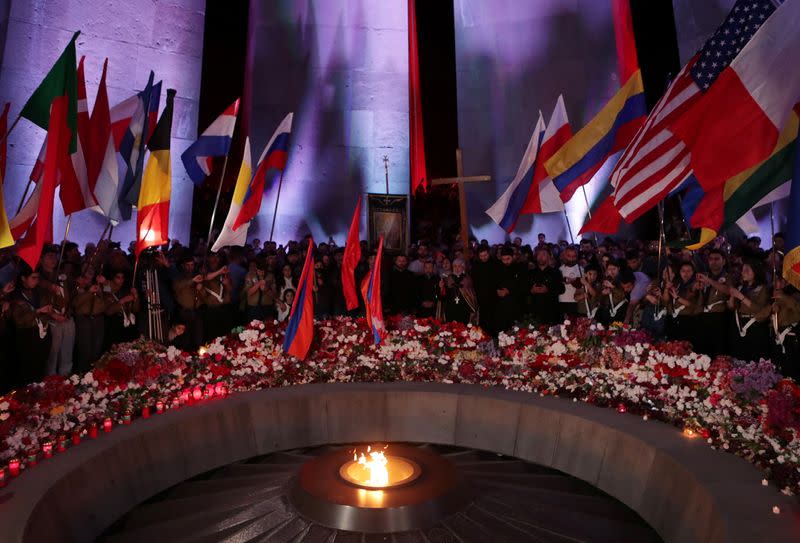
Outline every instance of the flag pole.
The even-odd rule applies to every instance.
[[[19,203],[17,207],[16,214],[19,214],[23,206],[30,187],[32,182],[33,181],[29,178],[25,188],[25,189]]]
[[[587,211],[590,221],[592,220],[591,206],[589,202],[587,193],[585,188],[585,184],[582,184],[581,187],[584,198],[585,203],[587,207]],[[596,249],[599,245],[597,234],[596,232],[593,232],[593,236],[595,243],[595,247]],[[565,211],[566,214],[566,208]]]
[[[664,248],[665,240],[664,217],[664,201],[662,200],[658,202],[659,228],[658,250],[657,263],[657,284],[661,285],[662,279],[662,271],[661,267],[662,261],[662,251]],[[656,315],[658,315],[660,308],[661,296],[658,296],[656,303]]]
[[[106,234],[108,230],[111,225],[111,220],[109,219],[101,234],[101,235],[95,247],[95,250],[88,262],[86,268],[87,270],[92,268],[95,259],[97,255],[100,250],[100,245]]]
[[[220,198],[228,161],[228,154],[226,154],[224,160],[220,180],[217,191],[214,206],[212,212],[204,257],[204,265],[206,261],[208,253],[212,244],[211,241],[211,236],[213,231],[213,227]]]
[[[22,116],[18,115],[10,127],[2,137],[0,137],[0,144],[1,144],[6,141],[11,132],[15,127],[19,121],[21,117]]]
[[[283,170],[281,170],[279,181],[278,189],[275,206],[274,210],[272,223],[270,231],[269,241],[272,242],[273,240],[274,229],[275,225],[278,207],[281,191],[283,175]]]
[[[67,215],[67,222],[65,228],[64,236],[62,241],[60,254],[57,267],[56,273],[57,277],[60,273],[60,270],[64,255],[67,239],[71,226],[72,214]]]

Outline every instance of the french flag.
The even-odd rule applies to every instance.
[[[564,207],[558,190],[544,167],[545,162],[557,152],[572,136],[571,128],[567,116],[563,95],[560,95],[544,134],[542,143],[539,150],[533,175],[532,186],[528,193],[527,199],[522,207],[521,214],[536,214],[562,211]]]
[[[264,149],[258,162],[255,174],[251,182],[238,216],[237,216],[233,226],[234,231],[242,225],[250,222],[258,213],[260,209],[264,192],[267,187],[267,176],[277,171],[282,172],[287,165],[289,138],[292,126],[293,113],[289,113],[280,124]]]
[[[313,316],[314,312],[313,291],[313,283],[315,279],[314,260],[312,253],[314,247],[313,240],[309,240],[305,261],[298,285],[285,335],[283,347],[284,352],[292,355],[301,360],[306,359],[313,337]]]
[[[514,179],[502,195],[486,212],[498,225],[508,232],[512,232],[533,185],[537,155],[545,132],[544,121],[540,111],[538,120]]]
[[[187,148],[181,156],[182,161],[190,178],[195,185],[200,185],[211,172],[212,158],[227,155],[231,146],[233,134],[236,122],[240,100],[238,99],[227,108],[202,134],[196,141]]]

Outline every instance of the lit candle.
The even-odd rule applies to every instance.
[[[6,473],[5,468],[0,468],[0,487],[2,487],[6,486]]]
[[[624,404],[623,403],[619,403],[617,409],[618,413],[624,413],[626,412],[626,408]]]
[[[694,438],[696,435],[695,431],[691,428],[687,427],[683,430],[683,434],[687,437],[692,438]]]
[[[214,384],[207,384],[205,388],[204,395],[206,398],[210,398],[214,396],[215,394],[215,388]]]
[[[112,419],[110,418],[105,418],[103,425],[104,432],[108,433],[111,432],[112,428]]]
[[[66,450],[66,437],[62,435],[59,435],[57,441],[57,450],[60,454],[60,452],[65,452]]]
[[[224,383],[220,382],[218,382],[215,387],[215,391],[216,395],[220,397],[224,397],[227,393],[227,388]]]
[[[20,473],[20,467],[21,467],[19,459],[14,458],[9,461],[9,472],[12,477],[17,477]]]
[[[180,401],[178,398],[174,398],[172,402],[172,408],[175,409],[179,407],[180,407]]]
[[[190,396],[190,394],[189,389],[185,389],[181,392],[180,397],[180,403],[183,404],[188,403]]]
[[[160,400],[156,402],[156,410],[157,414],[163,414],[165,409],[165,405],[163,401],[161,400]]]
[[[53,443],[51,442],[45,442],[43,445],[43,454],[44,458],[51,458],[53,454]]]
[[[149,406],[144,406],[142,409],[142,418],[146,419],[150,417],[150,410]]]
[[[203,388],[199,385],[194,388],[194,389],[192,393],[192,396],[195,401],[197,401],[201,399],[203,395]]]
[[[72,435],[72,445],[76,445],[80,444],[81,440],[81,436],[80,431],[74,431]]]
[[[88,436],[92,439],[94,439],[98,437],[98,429],[96,423],[92,423],[89,427],[88,432]]]

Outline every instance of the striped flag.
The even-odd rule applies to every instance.
[[[292,124],[293,114],[289,113],[280,124],[265,147],[260,157],[254,177],[249,186],[239,213],[234,221],[233,230],[238,230],[242,225],[251,221],[259,212],[264,192],[267,188],[267,176],[284,170],[288,159],[288,145]]]
[[[306,359],[313,337],[313,316],[314,312],[313,289],[313,282],[315,278],[313,250],[313,240],[310,239],[304,264],[298,284],[296,293],[285,334],[283,346],[283,351],[302,360]]]
[[[605,166],[615,164],[623,150],[628,146],[645,121],[647,110],[642,78],[638,65],[629,0],[613,0],[613,9],[620,78],[624,83],[620,89],[595,116],[545,163],[546,170],[561,194],[562,201],[568,202],[576,190],[593,179]]]
[[[761,25],[776,9],[772,0],[737,0],[727,17],[701,49],[680,72],[648,117],[643,127],[622,155],[611,176],[611,182],[614,189],[614,204],[627,222],[632,222],[680,187],[692,172],[690,150],[676,135],[673,126],[684,116],[713,84],[721,73],[733,60],[751,39]]]
[[[544,119],[540,111],[538,119],[516,174],[507,188],[500,197],[486,212],[492,220],[509,233],[513,231],[523,207],[533,186],[533,179],[539,150],[545,131]]]
[[[156,125],[155,118],[158,112],[161,90],[161,82],[153,84],[154,74],[151,70],[146,87],[126,107],[131,108],[129,120],[123,119],[121,123],[116,122],[114,107],[111,112],[112,124],[116,147],[123,161],[124,165],[120,178],[121,184],[119,191],[118,204],[121,216],[125,220],[130,219],[132,214],[132,206],[137,204],[141,185],[145,151],[145,145],[151,137]]]
[[[366,319],[376,345],[380,345],[386,335],[386,330],[383,318],[382,302],[381,297],[381,262],[383,241],[383,237],[381,234],[379,242],[377,253],[373,266],[369,273],[362,281],[361,290],[363,298],[365,302],[366,314]]]
[[[211,250],[215,253],[225,246],[243,246],[246,242],[250,222],[242,224],[240,228],[234,230],[233,226],[240,211],[252,179],[252,159],[249,136],[245,140],[243,159],[237,179],[229,210],[220,233]]]
[[[546,171],[544,165],[547,160],[571,138],[572,134],[562,94],[560,95],[543,136],[542,143],[537,156],[532,185],[520,214],[543,213],[563,211],[564,207],[558,190]]]
[[[786,232],[785,247],[786,252],[783,263],[783,277],[796,288],[800,290],[800,151],[796,150],[788,213],[788,223]]]
[[[195,185],[200,185],[211,172],[213,158],[227,155],[231,146],[240,101],[238,99],[225,110],[201,135],[197,140],[188,147],[181,156],[182,161],[190,178]]]
[[[176,93],[175,89],[168,89],[165,108],[148,144],[150,155],[144,170],[137,205],[137,241],[135,251],[137,258],[147,247],[163,245],[168,242],[169,210],[171,194],[171,168],[170,145],[174,98]]]
[[[800,99],[800,71],[793,68],[800,54],[800,1],[790,0],[780,5],[770,17],[765,11],[742,14],[739,20],[758,30],[728,66],[718,71],[714,68],[695,77],[716,80],[685,115],[674,123],[673,131],[689,149],[694,175],[705,188],[711,189],[722,186],[730,177],[760,162],[770,155],[795,103]],[[718,44],[717,51],[726,51],[727,46]]]
[[[345,247],[341,268],[341,276],[343,293],[345,298],[347,311],[351,311],[359,305],[355,282],[355,270],[361,258],[360,233],[361,195],[359,194],[356,207],[351,222]]]

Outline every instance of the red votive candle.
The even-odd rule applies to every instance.
[[[58,436],[57,441],[57,450],[60,454],[60,452],[65,452],[66,450],[66,437],[62,435],[63,436]]]
[[[105,418],[103,425],[104,432],[108,433],[111,432],[112,428],[112,419],[110,418]]]
[[[218,382],[215,386],[215,391],[216,395],[220,397],[224,397],[226,395],[227,391],[227,389],[223,382]]]
[[[81,435],[80,431],[76,431],[72,433],[72,438],[71,440],[73,445],[77,445],[80,444],[81,440]]]
[[[88,432],[88,436],[92,439],[94,439],[98,437],[98,429],[96,424],[92,423],[89,427]]]
[[[37,452],[35,451],[29,451],[27,457],[26,461],[26,465],[29,467],[35,466],[37,463]]]
[[[43,454],[44,458],[51,458],[53,455],[53,443],[51,442],[45,442],[43,445],[42,450],[43,448]]]
[[[165,409],[165,405],[163,401],[160,400],[156,402],[156,410],[157,414],[163,414]]]
[[[179,407],[180,407],[181,402],[178,398],[174,398],[172,402],[172,408],[175,409]]]
[[[624,404],[622,403],[620,403],[617,408],[618,413],[624,413],[626,412],[626,408]]]
[[[194,388],[194,389],[192,393],[192,396],[195,401],[197,401],[201,399],[203,395],[203,388],[199,385]]]
[[[180,403],[183,404],[188,403],[190,397],[190,393],[189,389],[185,389],[181,392],[180,397]]]
[[[9,461],[9,472],[12,477],[16,477],[19,476],[21,467],[20,460],[15,458]]]
[[[126,426],[127,425],[131,424],[132,419],[132,415],[129,411],[124,413],[123,418],[123,422]]]
[[[6,473],[5,468],[0,468],[0,487],[2,487],[6,486]]]
[[[142,409],[142,418],[146,419],[150,417],[150,410],[149,406],[144,406]]]
[[[215,394],[215,388],[214,384],[207,384],[205,388],[204,394],[206,398],[210,398],[214,396]]]

